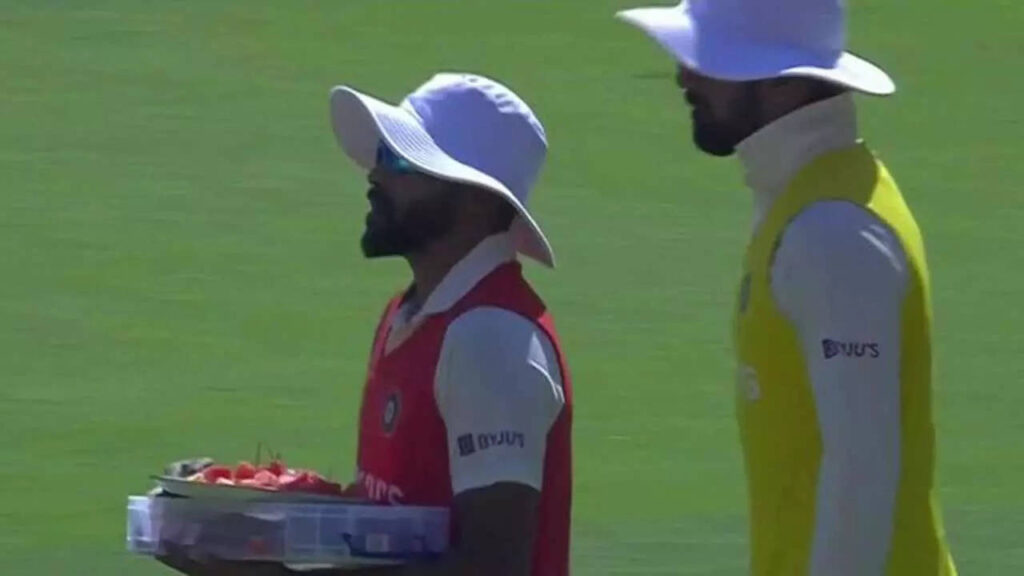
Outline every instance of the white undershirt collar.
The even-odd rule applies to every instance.
[[[745,181],[754,194],[754,228],[757,228],[775,201],[798,171],[820,155],[856,144],[858,140],[856,111],[852,95],[845,94],[801,108],[767,125],[737,145],[738,156],[745,169]]]

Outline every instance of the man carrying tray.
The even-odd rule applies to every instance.
[[[412,285],[388,304],[374,339],[360,417],[357,480],[371,499],[388,504],[450,507],[452,514],[451,550],[439,561],[366,571],[376,575],[467,575],[566,576],[569,571],[572,394],[569,376],[549,311],[523,278],[517,252],[551,267],[555,261],[549,243],[525,206],[548,149],[544,129],[527,104],[508,88],[486,77],[464,74],[438,74],[395,107],[344,85],[331,90],[333,131],[347,155],[368,171],[370,211],[361,244],[366,257],[404,256],[413,271]],[[177,552],[163,561],[189,574],[288,574],[288,569],[276,564],[195,560]]]

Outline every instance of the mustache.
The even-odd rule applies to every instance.
[[[372,186],[367,192],[367,198],[371,206],[371,209],[375,211],[393,212],[395,208],[394,203],[390,197],[378,186]]]

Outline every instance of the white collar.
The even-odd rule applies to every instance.
[[[460,300],[482,280],[500,266],[516,258],[515,243],[510,233],[500,233],[485,238],[451,268],[442,280],[429,295],[423,305],[409,321],[411,324],[426,316],[447,311]]]
[[[767,125],[740,143],[737,147],[739,158],[745,169],[745,181],[754,193],[754,228],[758,226],[773,204],[799,170],[824,153],[854,145],[858,140],[856,111],[852,95],[844,94],[799,109]]]

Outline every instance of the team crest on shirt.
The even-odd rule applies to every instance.
[[[761,398],[761,390],[757,374],[754,368],[748,365],[740,365],[737,370],[735,383],[738,396],[744,398],[749,402],[755,402]]]
[[[385,403],[382,418],[382,427],[385,434],[388,435],[392,434],[397,424],[401,410],[401,399],[399,391],[395,390],[390,392]]]
[[[751,278],[749,274],[745,274],[741,281],[738,299],[738,306],[740,314],[745,313],[749,303]]]

